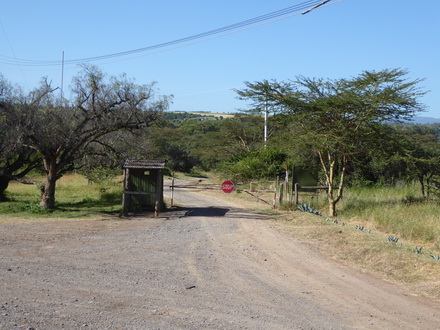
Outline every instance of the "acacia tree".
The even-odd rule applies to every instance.
[[[55,208],[55,193],[56,181],[65,173],[74,169],[74,162],[85,155],[94,143],[99,143],[100,139],[108,134],[122,129],[133,130],[150,126],[168,105],[168,97],[155,98],[153,85],[137,85],[125,76],[107,78],[97,67],[87,67],[81,74],[74,78],[72,90],[72,101],[59,100],[47,80],[43,80],[40,88],[31,93],[27,99],[17,105],[16,110],[11,114],[15,120],[16,126],[22,131],[24,141],[28,146],[35,150],[42,160],[46,174],[46,180],[42,189],[40,205],[46,208]]]
[[[403,127],[401,136],[402,146],[399,151],[393,158],[399,161],[403,161],[411,172],[412,176],[416,176],[420,184],[422,194],[424,199],[429,199],[432,189],[437,187],[435,183],[440,175],[440,152],[439,137],[429,131],[429,127]]]
[[[280,83],[273,81],[268,89],[267,96],[292,122],[292,133],[296,138],[306,142],[314,151],[318,155],[327,186],[328,212],[330,216],[336,216],[336,205],[342,197],[346,175],[349,163],[355,159],[357,155],[374,151],[385,137],[383,131],[383,123],[403,119],[408,119],[425,108],[417,99],[425,93],[417,86],[420,80],[409,81],[406,77],[407,72],[399,69],[388,69],[377,72],[364,71],[359,76],[349,79],[330,80],[318,79],[312,79],[300,76],[296,80]]]

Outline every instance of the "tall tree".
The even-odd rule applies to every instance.
[[[356,77],[349,79],[330,80],[320,79],[312,79],[300,76],[295,81],[281,82],[272,81],[267,93],[267,98],[292,120],[293,133],[298,139],[305,140],[313,149],[319,158],[327,187],[327,197],[329,204],[329,216],[336,216],[336,205],[342,197],[345,180],[349,162],[354,160],[357,155],[374,151],[384,136],[382,123],[410,118],[425,107],[417,99],[425,93],[417,86],[421,80],[408,80],[406,71],[399,69],[388,69],[377,72],[373,71],[365,71]]]
[[[62,100],[61,102],[47,80],[43,80],[40,88],[31,93],[27,99],[17,106],[13,114],[17,126],[22,131],[24,141],[37,152],[43,162],[46,173],[46,180],[42,190],[40,205],[46,208],[55,208],[55,189],[57,180],[65,173],[73,169],[75,160],[84,156],[92,145],[99,142],[101,138],[108,134],[122,129],[131,130],[150,126],[168,106],[168,97],[160,97],[155,100],[154,85],[138,85],[124,75],[119,77],[106,77],[97,67],[86,67],[82,73],[73,79],[72,101]]]

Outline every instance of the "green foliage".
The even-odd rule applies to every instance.
[[[399,69],[377,71],[366,71],[351,79],[328,80],[324,79],[312,79],[300,76],[293,81],[281,82],[264,80],[253,84],[246,83],[247,88],[237,92],[241,99],[253,101],[254,110],[261,112],[261,104],[270,104],[271,108],[277,109],[289,118],[291,133],[298,141],[302,141],[310,146],[312,151],[318,156],[328,189],[329,212],[333,217],[336,213],[336,205],[341,199],[347,173],[356,156],[373,153],[386,139],[387,126],[383,125],[385,122],[411,118],[415,113],[425,108],[417,99],[425,93],[416,86],[421,80],[410,81],[406,78],[407,72]],[[338,189],[332,188],[338,185]]]
[[[176,171],[186,173],[190,173],[195,166],[199,165],[199,161],[197,157],[191,155],[191,151],[184,146],[180,145],[177,143],[172,143],[165,145],[162,151],[167,160],[167,165],[172,171]]]
[[[51,210],[45,209],[47,208],[42,207],[37,203],[25,203],[24,206],[24,211],[33,214],[46,214],[51,213]]]
[[[179,126],[183,133],[189,135],[198,135],[205,134],[209,132],[218,132],[220,129],[220,121],[210,120],[205,117],[203,117],[199,119],[184,120]]]
[[[100,184],[113,180],[115,176],[120,175],[122,171],[121,170],[120,168],[114,168],[104,167],[103,165],[91,168],[86,168],[79,172],[82,174],[89,180],[92,182]]]
[[[205,118],[211,119],[215,119],[215,117],[211,115],[203,115],[201,114],[182,111],[183,112],[164,112],[163,114],[163,118],[168,121],[172,122],[174,124],[179,126],[180,124],[189,119],[207,119]]]
[[[263,179],[267,178],[271,179],[276,178],[278,174],[284,170],[287,156],[283,151],[276,149],[261,149],[247,153],[243,153],[238,160],[225,163],[224,171],[237,180]]]

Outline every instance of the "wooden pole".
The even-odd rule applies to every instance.
[[[163,182],[162,177],[163,179],[162,171],[158,170],[156,174],[157,175],[156,179],[155,196],[154,215],[156,217],[158,217],[162,207],[162,202],[163,186]]]
[[[298,185],[298,183],[295,183],[294,188],[294,195],[295,205],[298,205],[299,203]]]
[[[174,174],[172,174],[171,192],[171,196],[170,207],[173,207],[174,191]]]
[[[122,204],[123,202],[123,209],[122,211],[123,215],[127,215],[128,213],[128,206],[129,200],[127,199],[131,198],[124,192],[128,190],[128,169],[124,169],[123,189]]]
[[[283,192],[284,185],[282,184],[280,184],[279,191],[280,189],[279,198],[279,204],[281,205],[283,202],[283,196],[284,190]]]
[[[290,204],[291,198],[290,198],[289,181],[289,176],[288,165],[286,162],[286,166],[285,183],[285,189],[286,199],[290,208]]]

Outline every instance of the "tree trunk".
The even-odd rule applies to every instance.
[[[421,185],[421,189],[422,195],[424,199],[427,199],[427,197],[425,189],[425,184],[424,175],[420,173],[417,176]]]
[[[429,173],[431,174],[427,174],[426,183],[426,199],[430,199],[430,196],[432,184],[432,180],[434,173]]]
[[[41,188],[40,206],[41,206],[47,209],[53,209],[55,206],[55,192],[56,182],[58,178],[57,173],[57,168],[56,159],[45,159],[45,166],[47,175],[45,184]]]
[[[338,158],[335,153],[327,152],[327,156],[325,159],[322,152],[318,151],[319,158],[326,177],[327,185],[328,186],[327,193],[328,205],[329,217],[336,217],[336,205],[342,197],[344,184],[345,175],[347,167],[348,162],[348,158],[345,154],[341,156],[341,160],[340,177],[338,187],[336,193],[334,187],[336,174],[338,163]]]
[[[334,197],[334,192],[333,188],[335,172],[335,167],[337,163],[335,154],[328,152],[325,159],[324,156],[319,150],[318,152],[319,158],[326,177],[327,188],[327,192],[328,208],[329,216],[333,217],[336,216],[336,201]]]
[[[334,217],[336,216],[336,202],[334,200],[330,200],[329,198],[329,207],[328,212],[329,210],[329,216]]]
[[[4,175],[0,175],[0,202],[6,201],[7,199],[5,192],[8,186],[10,179],[8,176]]]
[[[328,201],[328,208],[329,216],[332,217],[336,216],[336,202],[333,195],[334,194],[332,186],[328,185],[327,197]]]

